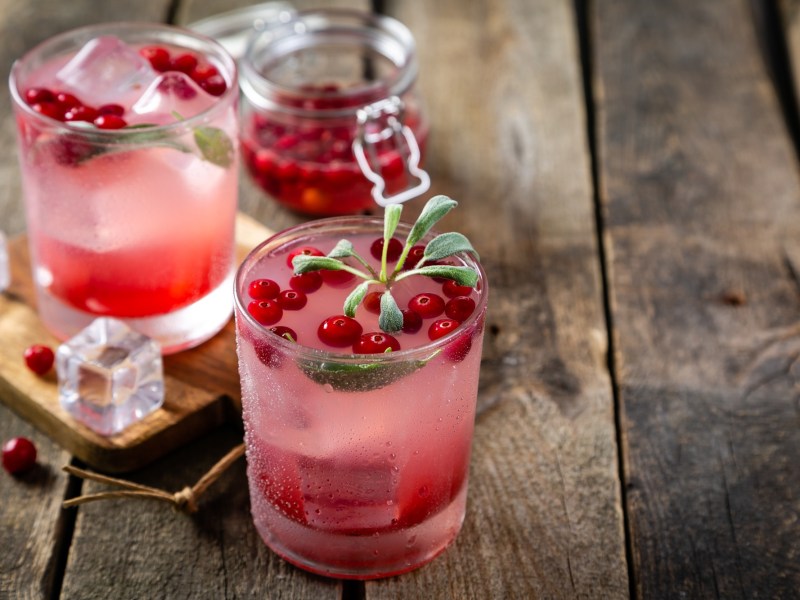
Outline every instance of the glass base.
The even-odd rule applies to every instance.
[[[134,330],[158,341],[161,346],[162,354],[166,355],[194,347],[211,338],[226,325],[232,315],[233,295],[232,289],[233,269],[220,285],[195,303],[171,313],[147,317],[119,319]],[[99,316],[76,309],[37,286],[38,313],[44,325],[59,339],[68,340],[95,320]]]

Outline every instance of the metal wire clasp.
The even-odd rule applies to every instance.
[[[364,175],[373,183],[372,196],[376,203],[382,207],[407,201],[427,191],[430,186],[430,178],[427,172],[419,167],[420,153],[419,146],[411,129],[402,123],[402,116],[404,105],[400,98],[393,96],[360,108],[357,112],[357,134],[353,142],[353,153]],[[402,157],[405,171],[410,177],[418,180],[418,184],[390,196],[385,196],[386,183],[381,174],[379,159],[376,149],[376,143],[391,139]],[[385,126],[379,127],[377,131],[370,131],[367,124],[378,122],[381,118],[385,118]]]

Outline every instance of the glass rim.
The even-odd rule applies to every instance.
[[[360,226],[374,226],[374,232],[382,237],[384,220],[380,217],[362,216],[338,216],[305,222],[285,229],[272,235],[249,252],[236,271],[234,279],[234,311],[237,319],[241,317],[261,336],[270,336],[269,341],[286,353],[318,362],[348,364],[383,364],[418,359],[432,359],[457,338],[470,329],[475,329],[486,310],[488,302],[488,284],[486,274],[480,262],[469,255],[462,253],[454,255],[468,266],[475,268],[478,273],[478,284],[480,291],[474,312],[453,331],[423,345],[384,354],[360,354],[318,349],[288,340],[269,331],[267,327],[259,323],[249,314],[241,292],[246,276],[255,262],[265,253],[267,248],[312,232],[326,233],[330,229],[347,231]],[[407,234],[414,224],[402,221],[398,225],[397,231]],[[429,241],[439,233],[431,230],[421,241]]]
[[[127,137],[135,137],[143,133],[140,128],[105,129],[71,126],[66,122],[60,121],[34,111],[21,96],[19,72],[29,60],[71,39],[86,34],[86,42],[103,34],[112,35],[118,32],[152,32],[194,39],[215,51],[215,57],[223,63],[225,74],[230,76],[226,81],[228,89],[210,106],[201,112],[174,123],[148,127],[147,132],[173,132],[177,135],[210,120],[210,116],[225,108],[233,95],[234,104],[238,96],[238,64],[219,42],[205,35],[184,27],[157,23],[129,21],[116,22],[87,25],[65,31],[43,40],[14,61],[10,70],[8,82],[11,96],[15,105],[27,115],[52,128],[58,128],[75,135],[90,135],[103,142],[126,141]],[[81,49],[76,43],[75,48]]]
[[[338,118],[356,115],[364,104],[343,108],[332,108],[311,109],[293,106],[274,100],[275,97],[288,96],[314,98],[330,97],[331,93],[315,93],[303,92],[295,87],[282,85],[262,75],[256,67],[254,56],[257,44],[262,37],[278,30],[290,28],[296,36],[309,35],[325,31],[324,29],[297,32],[296,25],[304,20],[319,18],[332,20],[328,25],[335,31],[336,19],[349,19],[372,32],[368,45],[398,68],[390,77],[378,79],[366,85],[358,86],[347,92],[336,92],[346,98],[386,89],[385,96],[402,96],[411,88],[418,75],[415,39],[407,26],[393,17],[344,8],[328,8],[299,11],[291,14],[291,18],[272,25],[266,25],[253,33],[247,43],[246,49],[240,65],[242,74],[240,85],[244,96],[257,107],[266,110],[278,110],[298,117],[327,118]],[[390,39],[400,45],[404,53],[404,61],[400,65],[376,44],[379,39]]]

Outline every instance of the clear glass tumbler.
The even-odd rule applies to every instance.
[[[478,387],[483,330],[488,290],[484,271],[469,255],[455,255],[454,263],[474,267],[479,273],[478,285],[469,292],[474,308],[450,333],[432,341],[428,332],[437,320],[426,318],[418,332],[397,334],[402,348],[389,353],[363,354],[327,349],[319,342],[318,325],[329,315],[341,313],[343,300],[353,286],[341,280],[341,271],[322,273],[322,282],[293,280],[287,259],[294,253],[318,250],[325,254],[342,238],[349,239],[362,256],[369,257],[371,243],[382,236],[383,221],[368,217],[339,217],[307,223],[279,233],[255,249],[240,266],[235,282],[237,337],[252,514],[257,528],[267,545],[289,562],[313,572],[331,577],[365,579],[389,576],[415,569],[433,559],[456,538],[465,516],[468,470]],[[253,281],[269,278],[296,300],[291,290],[306,289],[305,304],[297,310],[285,308],[279,321],[265,327],[253,312]],[[400,307],[421,291],[433,291],[443,296],[443,282],[413,275],[391,288]],[[354,313],[367,332],[376,326],[378,317],[363,304]],[[409,228],[401,223],[399,234],[408,234]]]
[[[165,354],[196,345],[220,331],[231,315],[238,158],[237,124],[237,64],[214,40],[180,29],[152,24],[122,23],[96,25],[67,32],[41,43],[14,64],[9,80],[14,106],[32,266],[41,320],[57,336],[66,340],[100,315],[125,320],[132,328],[159,341]]]

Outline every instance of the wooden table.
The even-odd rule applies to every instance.
[[[427,162],[437,191],[462,201],[446,228],[463,230],[480,250],[492,284],[466,523],[454,546],[430,565],[401,577],[366,583],[325,580],[291,567],[266,549],[252,527],[242,460],[210,489],[198,516],[189,517],[153,502],[102,502],[64,511],[61,500],[104,487],[71,479],[60,468],[74,459],[12,412],[0,405],[0,438],[29,435],[40,449],[40,467],[28,478],[0,477],[0,598],[622,598],[797,598],[800,594],[800,188],[797,153],[800,127],[790,56],[800,47],[800,2],[663,0],[385,1],[373,4],[408,24],[418,41],[422,89],[434,125]],[[128,19],[186,23],[248,2],[141,0],[137,2],[6,0],[0,23],[2,74],[6,78],[12,60],[40,40],[83,23]],[[231,424],[129,476],[135,481],[173,490],[191,483],[242,437]],[[0,222],[8,234],[22,233],[24,224],[9,97],[0,93]],[[260,194],[244,179],[241,209],[275,229],[299,221]],[[370,7],[355,0],[336,5]]]

